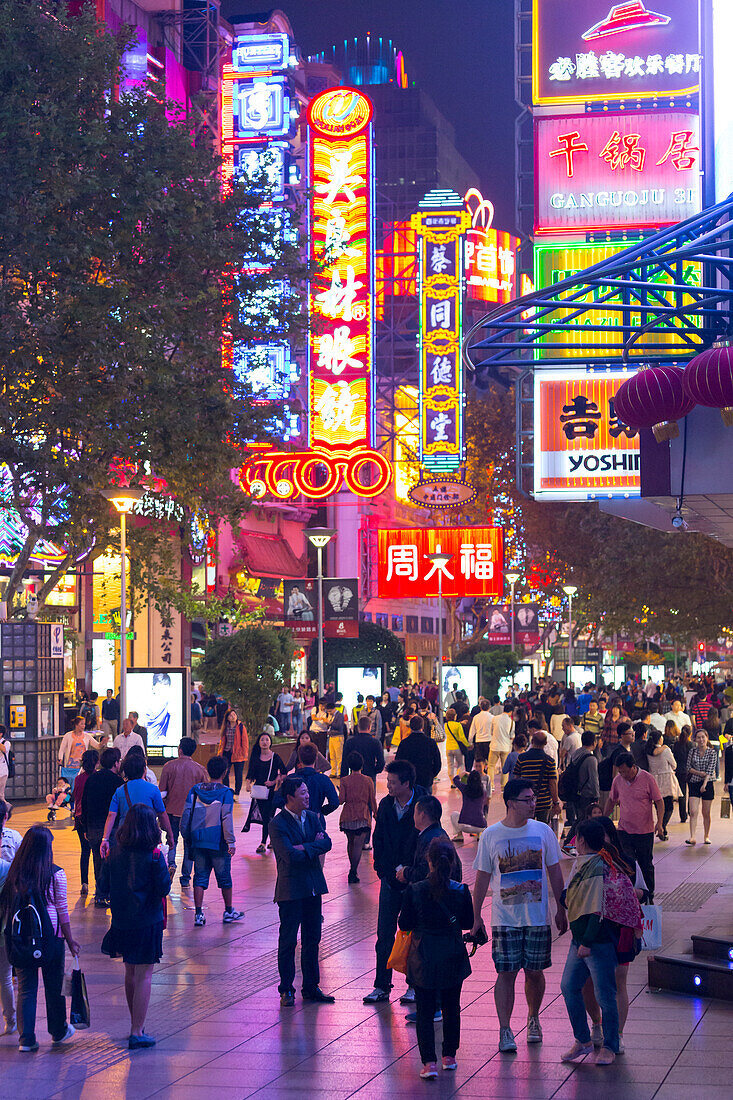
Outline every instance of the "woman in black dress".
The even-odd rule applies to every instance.
[[[131,1028],[128,1044],[130,1050],[154,1046],[156,1040],[144,1032],[144,1024],[150,999],[153,967],[162,958],[162,942],[165,919],[164,899],[170,891],[170,874],[160,849],[161,835],[153,809],[142,804],[134,804],[127,813],[109,855],[111,925],[102,942],[101,950],[112,958],[122,957],[125,965],[125,992],[131,1019]]]
[[[266,850],[269,823],[274,811],[274,796],[287,772],[284,764],[279,755],[272,750],[272,740],[269,734],[262,733],[251,753],[246,780],[246,789],[253,794],[248,816],[242,831],[248,832],[252,824],[262,823],[262,840],[256,851],[263,854]]]

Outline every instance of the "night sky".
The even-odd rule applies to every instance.
[[[456,129],[456,143],[460,152],[479,175],[484,195],[493,201],[496,209],[495,226],[514,230],[514,120],[516,112],[513,88],[513,0],[285,0],[279,6],[293,25],[295,39],[306,57],[346,38],[363,37],[368,33],[390,39],[404,54],[408,77],[428,93]],[[221,7],[223,15],[260,13],[267,9],[261,0],[225,0]]]

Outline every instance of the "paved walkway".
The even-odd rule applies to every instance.
[[[414,1027],[407,1026],[398,999],[404,984],[399,974],[392,1004],[369,1008],[361,1000],[373,985],[377,884],[368,852],[362,860],[360,885],[348,886],[345,843],[334,822],[330,829],[335,845],[325,864],[331,893],[325,898],[321,986],[338,997],[335,1006],[298,1005],[281,1011],[277,991],[277,911],[272,902],[274,859],[253,854],[259,835],[238,833],[238,852],[234,860],[235,904],[247,911],[241,925],[223,926],[221,895],[209,889],[206,928],[194,930],[191,893],[174,883],[162,963],[156,970],[147,1030],[159,1039],[155,1049],[130,1053],[127,1049],[128,1017],[124,998],[122,964],[102,956],[98,948],[107,925],[107,915],[79,896],[78,841],[64,817],[55,827],[55,858],[68,871],[73,931],[83,948],[82,961],[90,992],[92,1028],[58,1051],[50,1048],[40,1007],[38,1032],[42,1050],[34,1055],[18,1055],[17,1036],[0,1040],[0,1077],[3,1097],[21,1100],[69,1097],[100,1100],[113,1096],[211,1100],[311,1096],[318,1100],[378,1100],[399,1093],[400,1100],[426,1096],[542,1100],[680,1100],[692,1085],[708,1100],[731,1100],[733,1004],[650,993],[646,987],[646,963],[643,956],[632,965],[628,983],[632,1001],[625,1037],[627,1055],[608,1068],[562,1066],[559,1055],[571,1044],[571,1034],[559,987],[569,937],[556,940],[542,1013],[544,1045],[528,1047],[525,1042],[526,1007],[520,990],[514,1020],[519,1049],[516,1055],[497,1054],[498,1026],[492,992],[495,976],[489,947],[478,952],[463,994],[462,1037],[457,1074],[442,1073],[438,1083],[422,1083]],[[712,925],[731,927],[729,881],[733,875],[733,821],[720,821],[714,808],[713,847],[685,847],[683,826],[672,825],[670,843],[656,845],[658,895],[667,894],[681,886],[698,886],[699,897],[710,892],[703,884],[723,884],[723,889],[697,910],[665,913],[664,946]],[[17,808],[12,824],[20,830],[46,816],[38,806]],[[473,883],[474,840],[460,848],[468,883]],[[444,779],[438,789],[448,812],[456,797]],[[491,820],[500,817],[500,798],[493,798]],[[243,820],[246,806],[235,807],[236,820]]]

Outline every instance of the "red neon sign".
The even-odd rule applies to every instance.
[[[445,528],[399,529],[379,529],[378,534],[378,593],[380,598],[429,598],[438,596],[439,576],[442,595],[446,597],[482,596],[499,599],[503,592],[503,529],[498,527],[449,527]],[[451,558],[444,567],[430,561],[427,555],[438,551],[449,554]]]

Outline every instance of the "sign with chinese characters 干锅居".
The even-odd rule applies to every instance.
[[[621,384],[631,376],[625,371],[602,371],[538,369],[534,375],[534,498],[581,501],[601,497],[640,496],[640,455],[638,431],[622,423],[615,412],[614,398]]]
[[[477,597],[500,598],[503,591],[503,529],[498,527],[448,527],[444,528],[382,529],[378,530],[378,593],[380,598],[404,598],[415,599],[437,597],[440,589],[444,597]],[[427,555],[439,552],[450,555],[449,561],[444,564],[431,561]]]
[[[610,0],[533,0],[533,102],[538,105],[608,101],[690,95],[699,90],[701,64],[698,3],[693,0],[630,0],[612,5]]]
[[[448,197],[445,205],[421,209],[412,216],[412,225],[417,234],[419,262],[418,296],[419,302],[420,432],[420,461],[425,468],[433,472],[458,470],[463,460],[464,387],[461,354],[462,314],[463,235],[471,227],[471,216],[464,210],[462,201],[456,196],[455,206]]]
[[[699,213],[701,206],[700,138],[698,113],[692,111],[654,111],[593,114],[537,118],[535,122],[535,232],[552,234],[596,230],[669,226]]]

